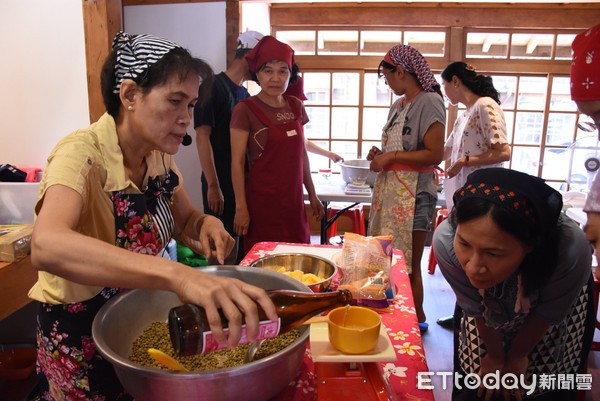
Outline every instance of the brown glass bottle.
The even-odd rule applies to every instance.
[[[263,310],[259,306],[259,314],[260,322],[258,339],[271,338],[288,331],[299,326],[311,317],[333,308],[350,304],[352,297],[350,291],[343,289],[335,292],[313,293],[288,290],[276,290],[266,291],[276,307],[279,318],[278,322],[269,321]],[[176,354],[183,356],[189,356],[208,352],[223,348],[226,345],[217,343],[212,335],[204,309],[196,305],[190,304],[185,304],[170,309],[168,317],[170,336]],[[240,344],[248,342],[244,327]],[[227,319],[221,314],[223,327],[227,330]]]

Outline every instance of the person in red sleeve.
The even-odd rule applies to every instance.
[[[587,115],[592,119],[597,131],[600,124],[600,24],[577,35],[572,44],[573,56],[571,71],[571,95],[581,113]],[[586,238],[596,247],[596,255],[600,255],[600,176],[597,174],[590,190],[584,209],[587,213],[588,220],[585,228]]]

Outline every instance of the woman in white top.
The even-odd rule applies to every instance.
[[[452,196],[454,191],[450,188],[460,188],[466,181],[468,175],[477,169],[491,167],[504,167],[504,162],[510,160],[511,152],[507,139],[504,115],[500,105],[499,93],[493,85],[492,77],[478,74],[474,67],[463,62],[454,62],[447,66],[442,73],[442,85],[446,96],[454,106],[460,102],[468,108],[457,118],[452,131],[445,144],[444,159],[450,161],[446,172],[448,179],[444,183],[448,209],[452,209]]]
[[[444,192],[448,210],[453,209],[453,195],[455,191],[463,186],[472,172],[482,168],[499,167],[504,167],[504,162],[510,160],[511,150],[507,140],[505,119],[500,104],[499,93],[495,88],[491,77],[478,74],[473,66],[462,62],[455,62],[448,65],[442,72],[442,85],[446,96],[453,105],[460,103],[466,106],[466,110],[455,121],[452,132],[445,143],[444,152],[444,160],[448,161],[448,166],[446,172],[447,177],[444,183]],[[439,318],[437,323],[445,327],[452,327],[453,316]]]

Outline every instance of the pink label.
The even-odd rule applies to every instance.
[[[276,337],[280,333],[281,322],[279,318],[278,321],[274,322],[269,320],[259,322],[259,329],[257,337],[257,340],[259,340]],[[227,348],[227,344],[219,344],[215,339],[211,331],[203,333],[203,348],[200,353],[205,353],[225,348]],[[246,332],[246,326],[243,324],[241,338],[238,344],[245,344],[249,342]],[[228,337],[229,329],[224,329],[225,336]]]

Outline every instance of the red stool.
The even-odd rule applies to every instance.
[[[444,208],[445,209],[438,209],[436,215],[434,227],[434,231],[440,223],[447,219],[448,215],[448,210]],[[430,247],[430,252],[428,266],[428,274],[434,274],[436,265],[437,265],[437,261],[434,254],[433,246]]]
[[[349,205],[342,203],[329,203],[327,211],[327,221],[331,220],[334,216],[338,215],[338,217],[333,220],[327,230],[327,241],[328,239],[337,235],[337,228],[338,218],[342,217],[346,217],[350,219],[352,223],[352,231],[361,235],[366,235],[366,229],[365,224],[362,204],[358,204],[340,213],[340,212]]]

